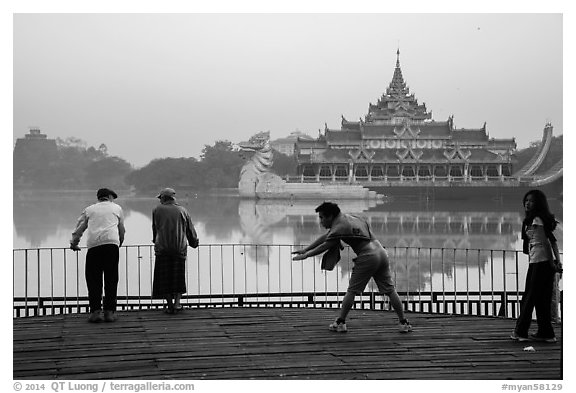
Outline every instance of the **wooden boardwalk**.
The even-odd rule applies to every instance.
[[[415,330],[407,335],[397,332],[395,313],[387,311],[352,310],[348,322],[349,332],[345,334],[329,332],[326,327],[338,313],[334,309],[286,308],[205,308],[188,310],[176,315],[167,315],[158,310],[120,312],[118,322],[89,324],[86,315],[73,315],[21,318],[13,319],[13,379],[142,379],[151,380],[174,379],[426,379],[563,379],[561,326],[554,326],[560,342],[554,344],[513,342],[508,337],[515,323],[512,319],[410,313],[408,316]],[[535,352],[523,351],[526,346],[534,346]]]

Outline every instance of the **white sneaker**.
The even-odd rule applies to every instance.
[[[332,331],[341,333],[345,333],[347,332],[347,328],[346,323],[339,323],[336,321],[329,325],[329,330]]]
[[[407,320],[403,323],[399,323],[398,328],[399,332],[403,333],[407,333],[412,331],[412,327],[408,320]]]

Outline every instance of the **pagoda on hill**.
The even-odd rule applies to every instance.
[[[58,149],[55,139],[48,138],[47,135],[42,133],[38,127],[31,127],[28,134],[23,138],[18,138],[14,147],[13,154],[13,176],[14,184],[22,184],[27,182],[31,178],[46,179],[46,171],[49,171],[50,165],[58,158]]]
[[[331,129],[326,125],[323,133],[315,140],[297,138],[295,152],[297,157],[299,181],[360,183],[382,186],[449,186],[457,183],[462,185],[503,184],[513,179],[513,154],[516,149],[515,139],[499,139],[489,138],[485,122],[482,127],[473,129],[455,129],[452,115],[445,121],[435,121],[424,103],[420,105],[405,83],[401,70],[398,49],[396,65],[392,79],[386,91],[375,104],[370,103],[366,116],[358,121],[348,121],[342,116],[341,129]]]

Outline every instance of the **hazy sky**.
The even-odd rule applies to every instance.
[[[541,138],[545,122],[552,122],[555,135],[563,133],[563,17],[561,13],[515,14],[339,14],[14,14],[13,24],[13,72],[14,106],[13,139],[24,136],[30,126],[37,126],[51,138],[76,136],[96,147],[105,142],[110,154],[117,155],[139,167],[159,157],[198,157],[203,146],[224,139],[237,143],[260,131],[270,130],[272,139],[285,136],[297,129],[316,137],[326,122],[330,128],[340,128],[341,114],[350,121],[365,117],[370,102],[375,103],[392,80],[398,47],[403,77],[419,102],[425,103],[436,121],[444,121],[453,114],[456,128],[480,128],[485,121],[490,138],[515,138],[520,149]]]

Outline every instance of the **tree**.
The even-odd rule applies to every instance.
[[[56,138],[56,144],[60,147],[72,147],[80,150],[84,150],[86,149],[87,143],[81,139],[80,138],[72,137],[67,137],[66,139]]]
[[[135,170],[126,176],[126,182],[141,192],[146,192],[164,187],[182,188],[192,190],[204,190],[212,188],[234,188],[238,185],[240,170],[244,163],[231,142],[227,141],[217,141],[213,146],[205,145],[202,151],[200,162],[194,158],[171,158],[155,159],[142,168]]]
[[[108,149],[106,145],[102,143],[99,147],[98,149],[102,156],[108,156]]]
[[[106,157],[92,162],[86,166],[84,173],[86,184],[93,187],[100,187],[106,185],[110,187],[121,187],[125,186],[125,176],[132,171],[131,165],[126,161],[118,157]]]
[[[159,189],[165,187],[175,187],[173,188],[183,187],[193,189],[200,189],[204,187],[202,171],[198,162],[195,158],[165,158],[153,160],[145,166],[139,169],[133,171],[126,176],[126,182],[134,187],[141,192],[146,192]]]
[[[91,146],[87,147],[87,142],[75,137],[69,137],[64,139],[58,138],[50,145],[48,140],[40,145],[36,143],[30,148],[15,148],[14,155],[14,177],[15,183],[33,187],[54,188],[80,188],[100,186],[105,184],[111,187],[125,187],[124,178],[132,169],[130,164],[121,158],[108,156],[107,147],[102,143],[98,149]]]
[[[244,164],[244,160],[240,157],[239,151],[235,149],[232,143],[228,141],[217,141],[213,146],[205,145],[201,155],[203,167],[205,171],[205,177],[206,183],[213,187],[224,187],[226,188],[237,187],[241,168]]]
[[[282,177],[288,175],[296,175],[297,171],[297,162],[295,156],[289,156],[275,150],[273,150],[273,160],[272,171],[276,174]]]

